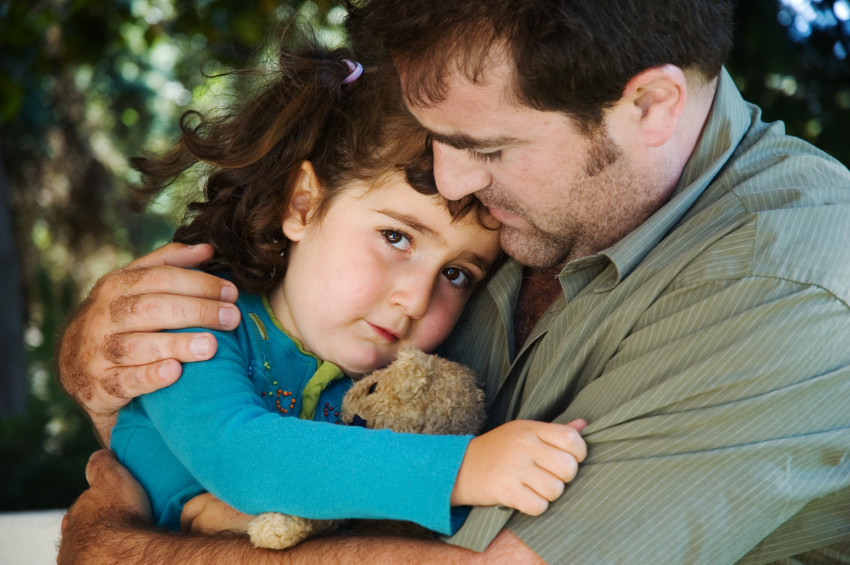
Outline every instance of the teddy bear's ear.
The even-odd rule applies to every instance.
[[[406,349],[401,351],[397,359],[392,365],[392,385],[398,398],[403,401],[409,401],[422,394],[428,382],[428,377],[433,369],[433,361],[431,357],[417,350]]]

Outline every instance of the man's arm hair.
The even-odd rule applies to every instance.
[[[255,565],[294,565],[324,562],[349,563],[353,565],[403,563],[438,564],[442,565],[483,563],[492,564],[544,563],[520,541],[505,529],[484,553],[478,553],[434,540],[416,539],[397,537],[359,537],[335,536],[313,539],[287,550],[255,549],[245,535],[223,533],[214,536],[168,532],[155,529],[142,516],[124,511],[101,512],[101,517],[94,525],[70,536],[66,534],[63,538],[57,563],[61,565],[78,564],[134,563],[152,565],[177,563],[205,565],[243,563]]]

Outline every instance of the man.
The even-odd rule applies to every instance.
[[[435,176],[440,191],[450,199],[473,193],[502,221],[501,242],[511,258],[475,298],[447,346],[450,355],[485,375],[491,425],[518,417],[560,422],[585,417],[589,455],[577,478],[543,516],[534,518],[500,508],[476,508],[450,543],[346,537],[315,540],[283,554],[249,554],[252,562],[313,562],[327,555],[339,561],[398,562],[721,563],[850,558],[850,410],[850,340],[850,173],[836,161],[760,119],[759,110],[743,101],[722,65],[730,46],[731,3],[714,1],[636,2],[372,0],[352,9],[349,24],[355,47],[379,63],[396,65],[410,110],[432,134]],[[209,249],[169,246],[104,279],[70,327],[61,352],[63,383],[90,411],[103,438],[124,399],[176,380],[179,364],[212,356],[215,346],[209,338],[139,333],[174,326],[233,327],[232,289],[220,281],[169,266],[189,266],[206,257]],[[132,527],[145,498],[119,477],[125,472],[101,452],[89,466],[92,487],[71,510],[61,555],[103,559],[142,547],[146,558],[238,559],[241,540],[176,538]],[[201,529],[207,500],[199,500],[183,517]]]

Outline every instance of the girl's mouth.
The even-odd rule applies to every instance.
[[[393,343],[399,340],[401,338],[392,331],[382,327],[369,323],[369,324],[380,337],[389,343]]]

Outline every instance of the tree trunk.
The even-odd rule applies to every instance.
[[[24,415],[26,403],[25,354],[23,337],[24,325],[24,308],[20,272],[15,243],[15,231],[12,225],[12,218],[7,191],[7,184],[0,153],[0,419],[13,415]]]

